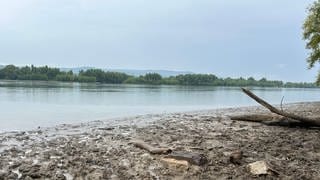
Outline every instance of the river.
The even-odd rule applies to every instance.
[[[86,122],[96,120],[109,120],[113,118],[117,118],[140,115],[201,110],[230,107],[257,105],[254,101],[241,92],[239,87],[188,86],[144,85],[123,85],[84,83],[69,83],[37,81],[7,81],[1,80],[0,85],[0,131],[25,130],[51,126],[67,123],[73,123]],[[288,103],[306,101],[320,101],[320,89],[290,88],[270,88],[252,87],[251,90],[259,96],[274,104],[280,104],[282,98],[284,95],[284,103]]]

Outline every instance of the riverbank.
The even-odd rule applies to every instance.
[[[32,178],[49,179],[167,179],[175,178],[180,179],[226,179],[230,178],[243,179],[254,178],[246,168],[249,163],[262,160],[268,162],[277,173],[261,176],[262,179],[286,178],[291,179],[315,179],[320,177],[320,129],[310,129],[266,126],[261,124],[245,122],[231,121],[227,115],[231,115],[267,111],[260,107],[243,107],[184,113],[139,116],[117,120],[112,123],[101,121],[69,125],[61,125],[55,127],[22,132],[8,132],[0,134],[0,179]],[[162,160],[163,155],[151,155],[147,151],[135,147],[130,143],[132,139],[140,139],[152,145],[169,147],[175,151],[185,151],[204,154],[209,162],[203,166],[189,165],[175,165]],[[293,112],[306,115],[315,114],[320,114],[320,101],[310,103],[300,103],[284,105],[284,109]],[[231,153],[240,149],[245,155],[239,164],[230,163],[229,158]]]

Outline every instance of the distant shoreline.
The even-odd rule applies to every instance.
[[[42,82],[44,83],[49,82],[64,83],[68,84],[72,83],[85,84],[91,84],[110,85],[141,85],[160,86],[182,86],[189,87],[187,86],[194,87],[236,87],[240,88],[243,87],[250,87],[255,88],[253,87],[262,88],[300,88],[305,89],[303,88],[312,89],[320,89],[320,86],[315,86],[309,87],[311,86],[301,87],[296,87],[292,86],[288,87],[282,86],[281,87],[275,86],[254,86],[256,85],[248,86],[243,86],[217,85],[191,85],[173,84],[148,84],[122,83],[110,83],[92,82],[86,82],[68,81],[49,80],[16,80],[4,79],[0,79],[0,81],[17,82],[21,81],[22,82]]]
[[[238,87],[250,86],[263,87],[306,88],[317,88],[316,83],[296,82],[285,82],[277,80],[268,80],[264,78],[257,80],[252,77],[246,78],[222,78],[212,74],[181,74],[164,78],[161,74],[149,72],[144,75],[134,76],[121,72],[115,72],[105,71],[101,69],[94,69],[80,70],[77,74],[70,70],[71,71],[64,71],[58,68],[54,68],[46,66],[39,67],[31,66],[19,67],[12,65],[8,65],[0,68],[0,79],[7,80],[36,80],[51,81],[88,83],[95,82],[106,84],[138,84],[161,85],[173,85],[196,86],[215,86]]]

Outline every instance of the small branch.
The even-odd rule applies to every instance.
[[[205,164],[209,161],[208,160],[205,155],[196,153],[188,152],[175,152],[166,156],[165,158],[170,159],[174,159],[178,161],[186,161],[192,164],[200,166]]]
[[[284,95],[281,100],[280,107],[282,112],[283,112],[283,108],[282,104],[283,106]]]
[[[189,162],[184,160],[178,160],[171,158],[162,158],[161,160],[168,163],[173,164],[187,166],[189,166]]]
[[[137,147],[142,148],[140,149],[144,149],[146,150],[152,154],[168,154],[172,152],[173,151],[169,148],[157,148],[147,144],[144,142],[140,140],[134,140],[136,141],[131,141],[131,143]]]

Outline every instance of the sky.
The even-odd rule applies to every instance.
[[[72,67],[87,66],[101,68],[130,69],[157,69],[191,71],[197,73],[212,73],[222,77],[249,77],[275,79],[286,81],[303,81],[310,82],[314,81],[318,71],[317,67],[311,70],[307,69],[306,59],[309,51],[305,49],[305,43],[302,39],[302,25],[307,13],[306,8],[311,4],[312,0],[189,0],[56,0],[0,0],[0,64],[31,65],[47,65],[57,67]]]

